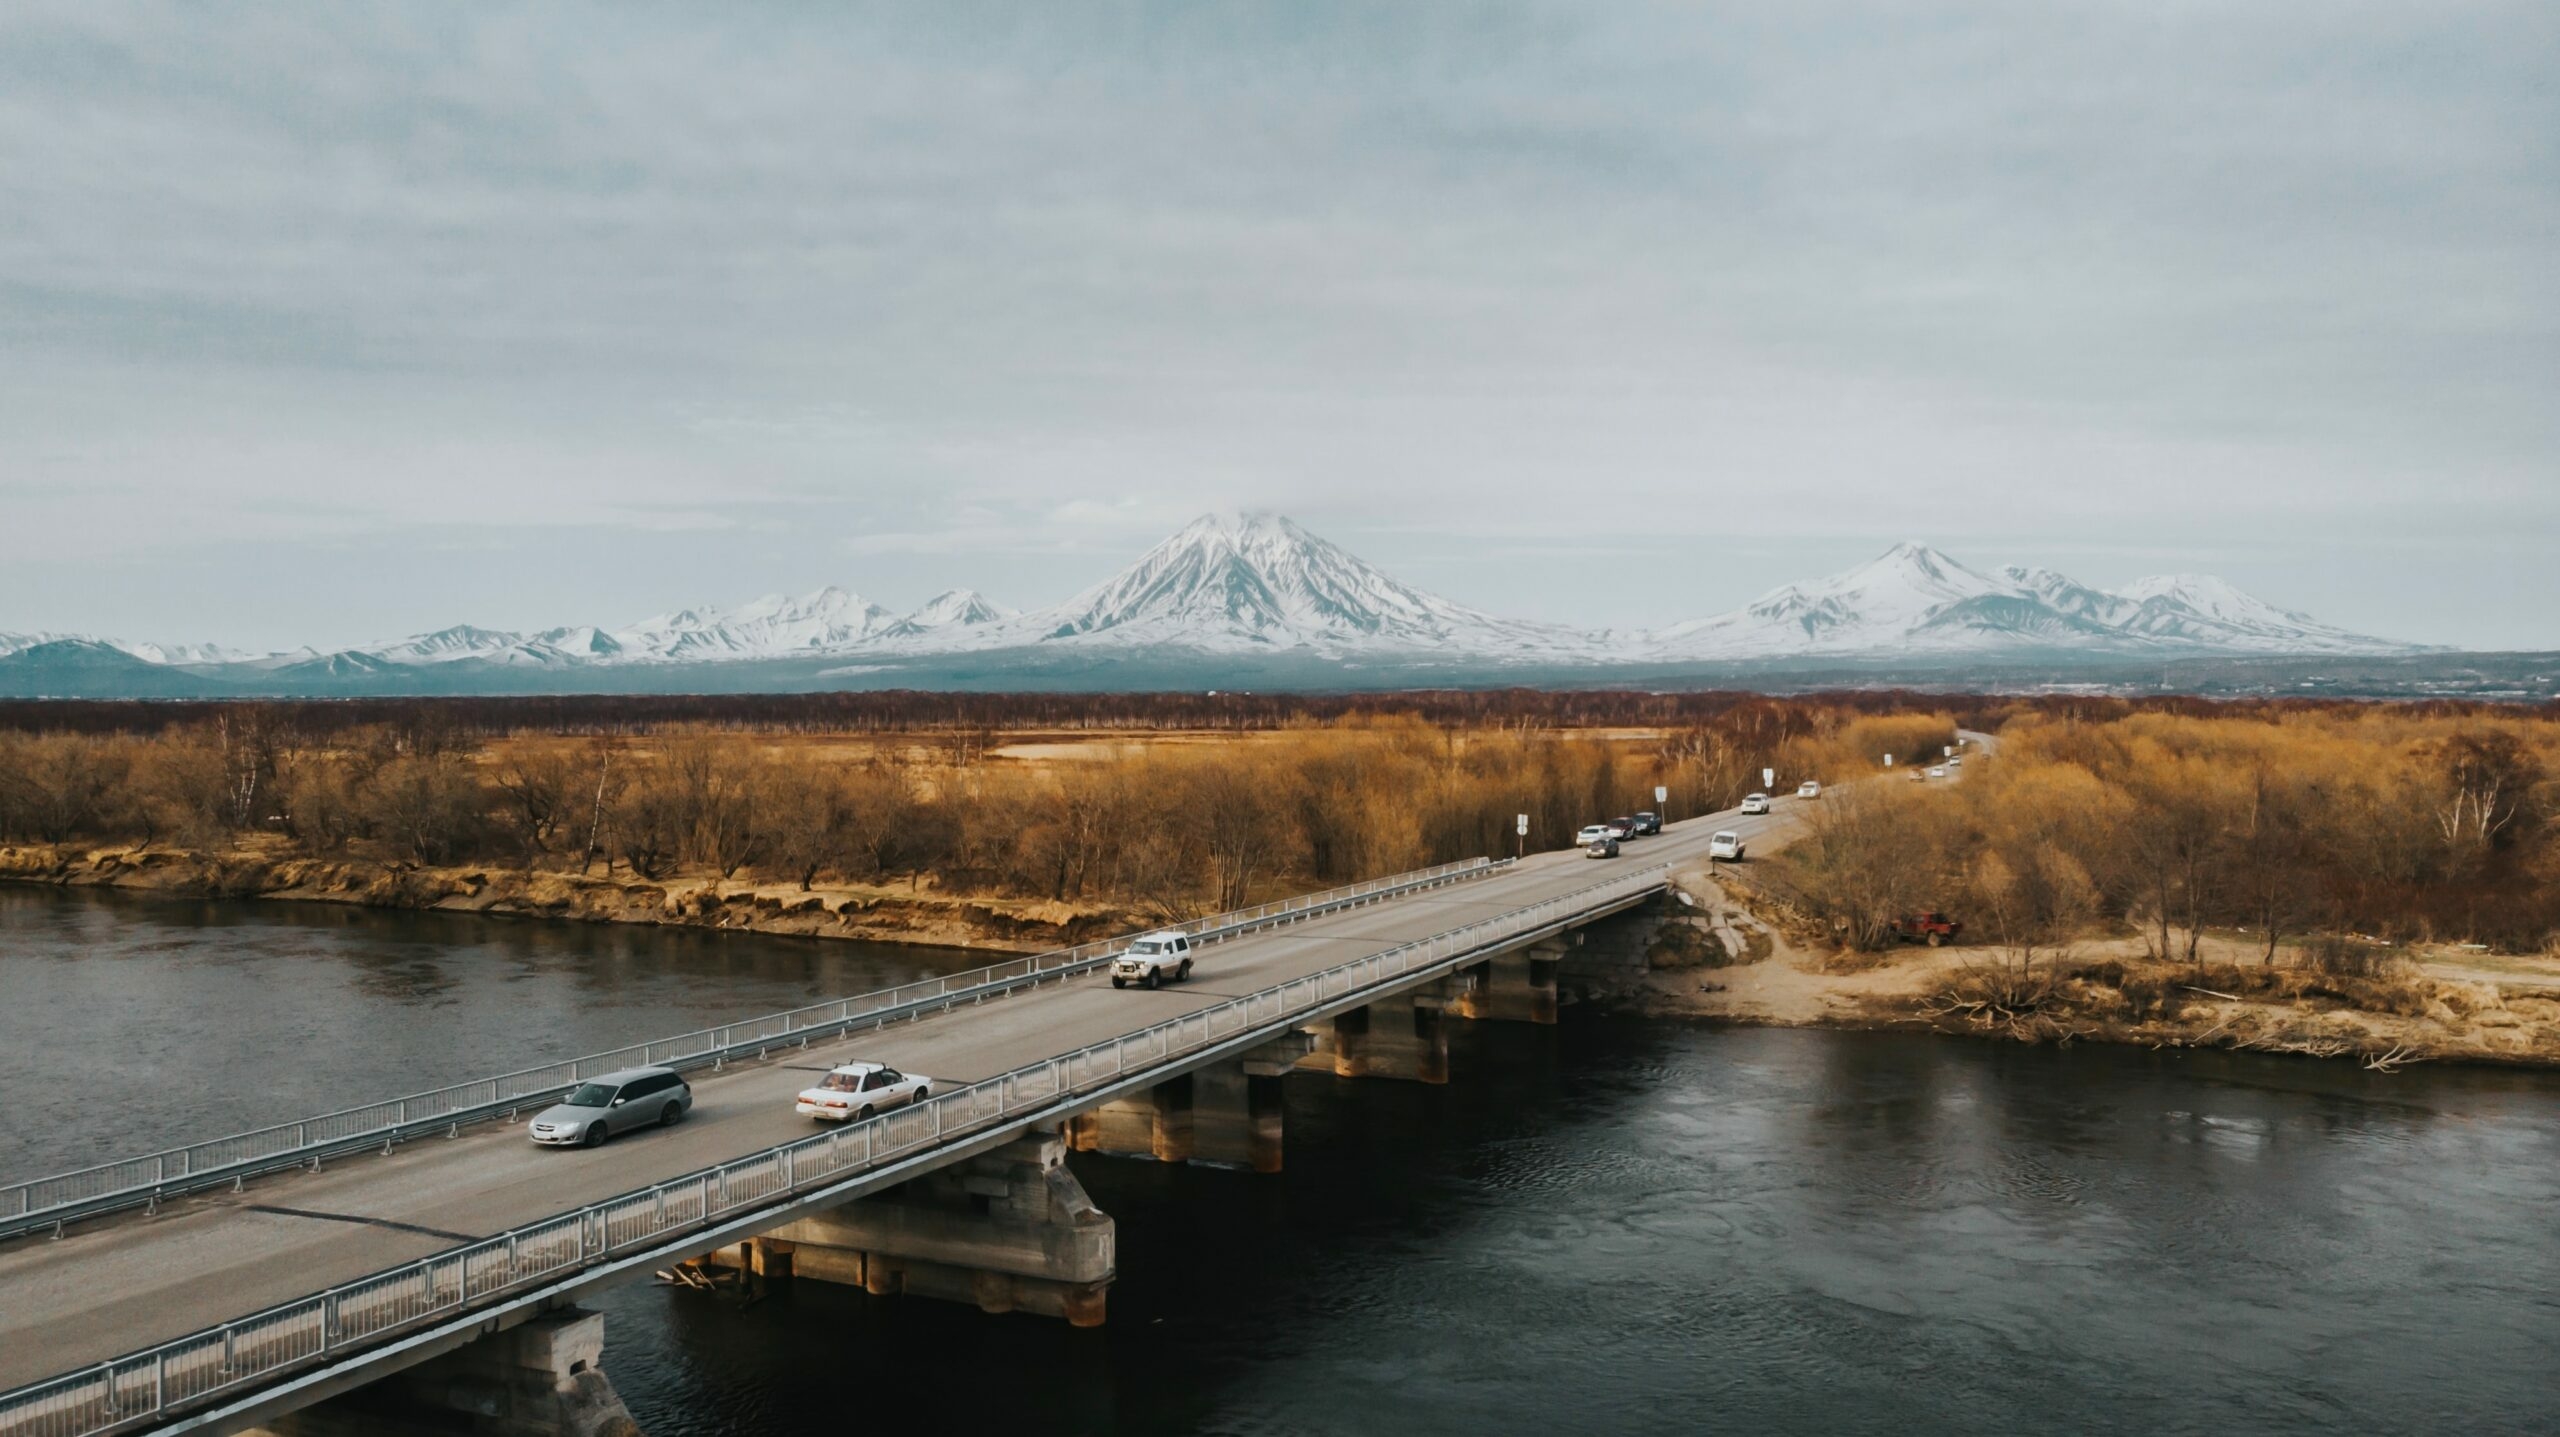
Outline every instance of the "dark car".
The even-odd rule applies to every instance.
[[[1636,819],[1632,816],[1623,815],[1607,820],[1608,824],[1622,839],[1636,836],[1642,831],[1638,828]]]
[[[1662,820],[1658,814],[1650,811],[1633,814],[1634,830],[1639,835],[1659,834],[1662,829]]]

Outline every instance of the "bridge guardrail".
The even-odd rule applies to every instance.
[[[556,1099],[589,1077],[626,1067],[656,1064],[687,1070],[754,1055],[778,1045],[797,1045],[1090,971],[1129,941],[1124,935],[885,989],[481,1079],[43,1178],[0,1186],[0,1240],[110,1212],[483,1120]],[[1211,942],[1507,869],[1516,861],[1475,858],[1167,926]]]
[[[456,1316],[476,1302],[614,1257],[921,1149],[1057,1106],[1142,1068],[1165,1063],[1411,972],[1664,884],[1674,864],[1663,863],[1267,988],[1062,1056],[1046,1059],[863,1121],[607,1200],[346,1284],[66,1376],[0,1394],[0,1437],[92,1437],[152,1419],[303,1363],[431,1320]]]

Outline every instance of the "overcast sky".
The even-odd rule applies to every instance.
[[[1275,508],[1420,585],[1508,615],[1646,625],[1716,611],[1919,537],[1979,565],[2040,561],[2101,585],[2160,570],[2201,569],[2353,629],[2479,647],[2560,645],[2560,4],[2519,3],[2048,3],[1004,5],[150,7],[16,2],[0,13],[0,627],[265,645],[360,642],[448,624],[618,623],[680,605],[840,583],[899,608],[961,583],[1022,606],[1064,598],[1205,508]]]

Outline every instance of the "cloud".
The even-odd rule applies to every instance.
[[[202,594],[102,581],[87,559],[252,545],[393,544],[424,526],[684,536],[695,542],[662,601],[769,588],[768,573],[850,556],[923,590],[987,577],[935,559],[1027,555],[1011,576],[1050,587],[1213,506],[1277,507],[1391,562],[1426,561],[1456,589],[1497,593],[1541,542],[1595,556],[1623,539],[1779,546],[1820,566],[1908,533],[1958,531],[2022,556],[2087,548],[2096,562],[2221,549],[2283,574],[2336,572],[2299,599],[2359,627],[2490,631],[2518,608],[2560,613],[2560,582],[2511,566],[2379,589],[2356,555],[2486,533],[2560,539],[2560,277],[2548,241],[2560,227],[2560,100],[2540,73],[2560,45],[2560,10],[2523,0],[2432,11],[2324,4],[2022,7],[1815,0],[1801,5],[1152,6],[462,10],[420,3],[285,17],[248,7],[15,6],[0,30],[0,458],[0,618],[59,601],[133,633],[206,624]],[[1608,603],[1719,609],[1752,589],[1709,564]],[[441,622],[442,584],[386,585],[370,629]],[[497,565],[468,582],[532,601],[532,579]]]

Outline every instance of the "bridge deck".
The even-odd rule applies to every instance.
[[[599,1151],[536,1149],[516,1125],[480,1125],[455,1138],[415,1140],[386,1154],[341,1158],[317,1173],[290,1173],[252,1182],[244,1193],[202,1195],[161,1209],[101,1219],[58,1240],[28,1239],[0,1246],[0,1391],[72,1371],[396,1265],[807,1135],[813,1125],[791,1112],[791,1096],[825,1066],[855,1056],[877,1058],[955,1085],[1113,1039],[1186,1012],[1578,889],[1617,868],[1572,853],[1542,855],[1495,877],[1403,897],[1209,947],[1191,984],[1159,991],[1114,991],[1100,975],[695,1077],[697,1108],[678,1128],[623,1136]],[[1716,826],[1752,832],[1770,823],[1722,816],[1675,825],[1662,836],[1629,844],[1626,863],[1695,858]]]

